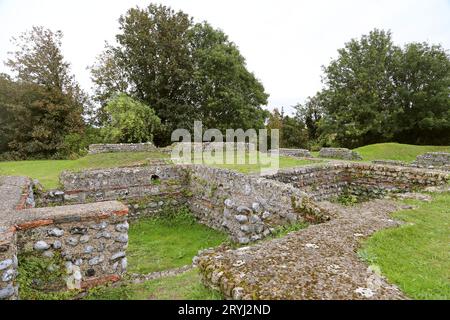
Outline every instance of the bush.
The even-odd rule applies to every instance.
[[[125,94],[121,93],[112,98],[107,105],[105,109],[108,117],[107,125],[103,128],[103,132],[106,142],[115,143],[131,143],[152,142],[154,133],[161,127],[161,119],[156,115],[154,110],[148,106],[130,97]]]

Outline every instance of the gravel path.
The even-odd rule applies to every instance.
[[[210,252],[206,252],[199,258],[199,266],[204,276],[205,283],[220,290],[227,298],[242,299],[402,299],[406,298],[397,288],[371,270],[356,254],[362,240],[380,229],[398,226],[399,223],[390,219],[389,213],[400,209],[400,204],[387,200],[376,200],[350,207],[345,207],[327,202],[321,203],[337,213],[337,217],[329,222],[311,226],[306,229],[292,233],[282,238],[262,242],[254,246],[231,250],[224,248]]]

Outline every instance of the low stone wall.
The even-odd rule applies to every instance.
[[[78,205],[29,209],[22,211],[19,215],[28,217],[16,223],[18,253],[25,253],[33,252],[48,258],[52,258],[59,254],[65,262],[66,284],[68,289],[78,289],[109,281],[117,281],[126,270],[127,265],[126,252],[128,244],[128,226],[127,217],[128,211],[127,207],[117,201]]]
[[[413,166],[405,162],[396,160],[373,160],[371,162],[374,164],[383,165],[396,166],[411,167]]]
[[[130,167],[78,172],[65,172],[59,177],[64,190],[57,193],[63,203],[83,203],[119,199],[128,205],[130,218],[156,214],[168,206],[188,205],[199,221],[213,228],[226,231],[233,241],[244,243],[258,240],[270,234],[276,226],[294,222],[303,219],[315,222],[327,219],[327,213],[313,203],[310,198],[293,187],[274,181],[238,173],[228,170],[198,165],[153,165],[142,167]]]
[[[280,170],[275,174],[267,175],[266,178],[289,184],[308,194],[312,199],[317,201],[326,200],[340,195],[349,184],[351,178],[346,166],[347,165],[335,164],[328,165],[314,165],[297,168]]]
[[[202,166],[192,166],[189,182],[189,190],[191,197],[188,201],[192,211],[201,222],[214,228],[224,230],[231,236],[232,240],[242,244],[261,239],[269,235],[276,227],[300,221],[320,222],[329,219],[329,212],[313,202],[305,193],[292,186],[268,179],[242,174],[227,170]]]
[[[157,151],[156,146],[150,142],[145,143],[133,143],[127,144],[129,143],[117,144],[93,144],[89,146],[89,154],[109,153],[122,152],[148,152]]]
[[[138,216],[151,215],[157,213],[164,207],[168,205],[179,205],[184,203],[184,194],[187,176],[187,172],[181,167],[172,165],[158,164],[149,166],[127,167],[96,170],[89,170],[81,172],[63,172],[59,178],[64,190],[58,193],[59,197],[63,203],[87,203],[97,201],[114,200],[118,199],[129,205],[131,219]]]
[[[346,148],[322,148],[319,153],[319,156],[325,158],[330,158],[346,160],[362,160],[362,158],[357,152],[350,150]]]
[[[416,189],[421,189],[430,186],[437,186],[442,185],[450,181],[449,175],[434,171],[415,168],[404,168],[392,166],[357,163],[343,163],[341,164],[330,164],[318,166],[310,166],[299,168],[280,170],[277,174],[265,176],[268,178],[290,184],[309,195],[312,199],[317,201],[324,200],[339,196],[344,191],[359,196],[365,196],[369,197],[380,196],[388,192],[395,192],[410,191]]]
[[[191,147],[192,152],[195,151],[202,151],[202,152],[206,151],[210,152],[214,150],[221,150],[225,153],[226,151],[230,150],[234,152],[240,150],[238,151],[243,151],[247,152],[252,151],[257,151],[257,146],[251,143],[243,142],[217,142],[189,143],[185,143],[177,142],[166,147],[158,149],[158,151],[171,154],[175,147],[180,146],[187,145],[185,146]]]
[[[422,155],[417,156],[416,160],[412,163],[415,165],[421,167],[444,167],[448,169],[450,169],[450,153],[440,152],[429,152],[431,153],[426,153]]]
[[[19,298],[20,294],[16,279],[20,269],[17,255],[30,254],[50,259],[60,256],[64,261],[66,278],[61,280],[64,286],[70,289],[88,287],[111,281],[117,281],[126,270],[127,263],[125,254],[128,243],[128,225],[127,221],[128,207],[116,201],[67,206],[40,208],[25,208],[23,199],[32,199],[30,180],[22,177],[7,177],[0,180],[0,194],[6,196],[3,202],[0,213],[0,299],[14,300]]]
[[[280,148],[279,150],[279,154],[285,156],[301,157],[305,157],[309,158],[313,156],[312,155],[309,150],[303,149],[294,149]]]

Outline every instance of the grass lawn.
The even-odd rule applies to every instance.
[[[389,229],[378,232],[365,242],[360,254],[370,264],[378,266],[383,274],[393,283],[397,284],[406,295],[414,299],[450,299],[450,193],[433,194],[433,201],[429,203],[424,203],[412,200],[405,201],[409,204],[419,206],[414,210],[399,211],[392,216],[396,219],[402,220],[408,223],[398,228]]]
[[[9,175],[28,176],[34,179],[38,179],[43,186],[48,189],[57,188],[59,183],[59,176],[62,171],[67,170],[77,171],[85,169],[114,167],[131,165],[141,163],[146,159],[153,159],[168,158],[170,155],[154,152],[131,152],[129,153],[107,153],[90,155],[74,160],[36,160],[16,161],[0,162],[0,175]],[[223,168],[232,169],[244,173],[258,172],[263,165],[261,163],[251,164],[245,164],[215,165]],[[317,162],[286,157],[280,157],[280,168],[300,166]]]
[[[228,239],[224,233],[219,232],[200,224],[185,210],[180,211],[167,217],[141,219],[131,224],[129,231],[129,246],[127,250],[128,265],[128,272],[146,274],[151,272],[160,271],[183,266],[192,263],[192,259],[200,249],[217,246]],[[150,300],[154,299],[163,300],[167,299],[174,300],[199,300],[222,299],[219,293],[208,289],[202,285],[200,276],[196,268],[182,274],[148,281],[138,284],[129,283],[118,286],[105,286],[91,289],[85,299],[102,300]]]
[[[375,144],[369,145],[354,149],[354,151],[358,152],[362,157],[363,161],[380,160],[397,160],[407,162],[411,162],[415,160],[417,156],[423,154],[427,152],[450,152],[450,146],[423,146],[413,145],[394,143],[382,143],[380,144]]]
[[[146,274],[151,272],[164,270],[183,266],[192,263],[192,259],[197,253],[201,249],[217,246],[227,240],[227,235],[199,223],[185,210],[180,210],[177,214],[168,217],[154,218],[143,218],[138,221],[131,223],[129,233],[129,246],[127,250],[127,256],[129,264],[128,272]]]
[[[149,158],[162,158],[168,156],[160,153],[137,152],[133,153],[110,153],[89,155],[75,160],[34,160],[18,161],[0,162],[0,175],[13,175],[28,176],[34,179],[38,179],[43,186],[50,189],[58,187],[60,173],[65,170],[74,170],[74,171],[91,168],[103,168],[119,166],[123,166],[135,164]]]
[[[116,287],[111,286],[107,287],[99,287],[91,290],[85,299],[90,300],[218,300],[223,298],[219,293],[211,290],[202,285],[200,276],[196,268],[185,273],[179,275],[153,280],[138,284],[129,284]]]

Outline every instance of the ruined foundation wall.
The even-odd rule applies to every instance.
[[[266,176],[267,178],[285,183],[290,184],[311,196],[315,200],[317,201],[329,199],[338,196],[347,187],[350,181],[350,176],[345,165],[337,164],[333,165],[315,165],[298,168],[281,170],[275,174]]]
[[[93,144],[89,145],[89,154],[109,153],[122,152],[148,152],[157,151],[156,147],[153,143],[150,142],[146,143],[140,143],[108,144]]]
[[[442,168],[448,170],[450,170],[450,153],[440,152],[429,152],[431,153],[426,153],[422,155],[417,156],[417,157],[413,164],[420,167],[431,167]]]
[[[13,219],[13,211],[34,206],[34,198],[32,192],[32,183],[30,179],[25,177],[7,177],[0,177],[0,300],[5,299],[12,300],[18,298],[18,286],[15,281],[18,273],[17,244],[17,236],[12,219]]]
[[[96,170],[89,170],[81,172],[63,172],[60,177],[60,181],[64,189],[60,196],[63,203],[86,203],[98,201],[115,200],[119,200],[129,205],[130,213],[130,218],[155,214],[167,205],[180,205],[184,203],[184,194],[187,176],[187,172],[182,167],[171,165],[155,165],[151,166],[126,167]]]
[[[283,148],[279,148],[279,154],[284,156],[303,157],[308,157],[306,158],[312,157],[312,155],[310,151],[305,149],[293,149]]]
[[[28,254],[44,258],[52,259],[58,256],[63,259],[66,277],[61,279],[63,287],[71,289],[88,287],[111,281],[117,281],[126,270],[126,250],[128,243],[128,225],[127,220],[128,208],[119,202],[113,201],[67,206],[40,208],[26,208],[32,206],[31,199],[34,199],[32,192],[32,183],[29,179],[21,177],[1,177],[0,182],[0,192],[2,199],[0,209],[0,299],[14,300],[20,298],[20,292],[17,282],[17,276],[20,272],[20,265],[17,255]]]
[[[346,160],[362,160],[362,157],[356,152],[346,148],[322,148],[319,152],[319,156],[325,158],[330,158]]]
[[[32,254],[48,258],[54,258],[58,256],[64,261],[65,272],[67,276],[64,280],[68,289],[78,289],[109,281],[117,281],[127,268],[126,250],[128,245],[128,226],[127,217],[128,211],[127,207],[117,201],[46,208],[27,209],[18,213],[28,218],[16,225],[18,252],[24,254]]]
[[[328,212],[315,204],[311,200],[306,194],[289,185],[260,177],[242,174],[227,170],[202,166],[192,166],[189,182],[189,191],[191,196],[189,202],[192,211],[200,221],[213,228],[225,230],[231,236],[233,240],[243,244],[258,240],[269,235],[275,227],[305,220],[316,222],[328,218]]]
[[[404,192],[427,187],[443,185],[449,181],[449,176],[444,173],[422,169],[410,168],[403,168],[396,166],[377,165],[373,164],[352,163],[350,164],[332,164],[281,170],[277,173],[273,175],[267,176],[267,178],[291,184],[295,187],[311,196],[315,201],[327,200],[339,196],[343,191],[360,196],[375,196],[384,194],[387,192]]]

